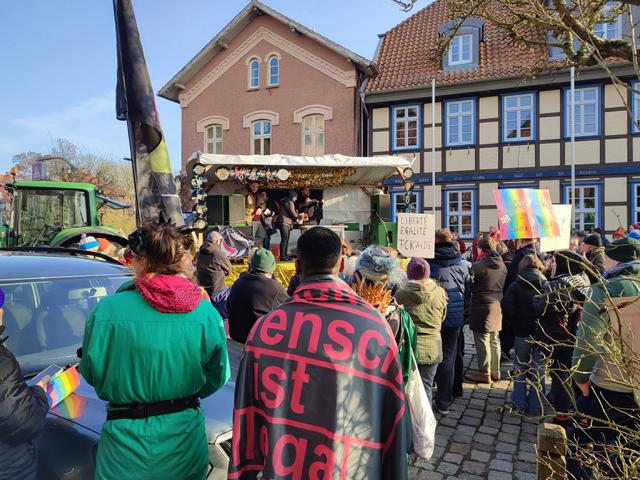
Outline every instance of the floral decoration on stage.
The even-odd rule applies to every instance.
[[[268,183],[274,181],[285,181],[290,178],[291,173],[289,170],[282,168],[277,169],[252,167],[234,167],[229,169],[225,167],[220,167],[216,169],[215,174],[218,179],[222,181],[230,179],[238,181],[242,183],[253,182]]]
[[[301,188],[306,186],[310,186],[314,188],[324,188],[338,186],[342,185],[345,180],[356,173],[356,169],[351,167],[346,168],[324,169],[302,169],[289,171],[282,168],[276,172],[272,171],[270,176],[264,179],[260,179],[260,170],[256,171],[257,176],[249,175],[234,176],[235,169],[229,169],[229,178],[233,178],[240,183],[245,184],[256,181],[264,185],[276,188],[289,189]],[[285,177],[280,174],[283,170],[289,174]],[[254,170],[256,169],[245,169],[248,170]]]

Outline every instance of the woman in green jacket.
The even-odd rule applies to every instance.
[[[96,479],[204,479],[208,468],[208,445],[203,414],[199,406],[199,399],[211,395],[226,383],[230,375],[223,321],[201,289],[192,282],[184,271],[183,257],[186,253],[181,234],[172,225],[142,225],[129,238],[129,247],[132,251],[135,280],[122,286],[117,293],[102,300],[89,318],[85,331],[80,372],[89,384],[93,385],[99,397],[107,402],[107,420],[102,429],[97,458]]]
[[[396,291],[395,297],[398,303],[404,306],[414,322],[417,335],[417,357],[418,367],[429,399],[432,400],[433,381],[439,364],[442,360],[441,324],[446,316],[448,299],[445,290],[430,278],[430,268],[428,262],[421,258],[412,258],[407,267],[407,276],[409,280]]]

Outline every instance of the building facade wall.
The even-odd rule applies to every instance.
[[[180,96],[182,112],[182,159],[183,165],[193,152],[205,150],[204,128],[209,124],[208,118],[214,117],[213,123],[223,124],[223,154],[251,154],[251,128],[249,120],[278,118],[272,121],[271,153],[302,155],[302,123],[295,113],[309,106],[309,111],[323,111],[324,120],[324,153],[357,154],[358,70],[347,59],[308,37],[299,34],[267,14],[255,18],[229,42],[228,48],[220,52],[199,71],[186,85]],[[273,54],[280,58],[279,84],[275,87],[268,87],[268,60]],[[259,88],[249,88],[249,62],[254,58],[259,59],[260,83]]]
[[[565,130],[565,93],[568,83],[541,87],[519,87],[515,78],[513,89],[497,91],[488,80],[485,93],[447,95],[447,87],[438,88],[435,105],[436,113],[435,138],[437,187],[436,224],[447,226],[449,191],[466,191],[471,193],[474,232],[485,231],[492,225],[497,225],[497,215],[492,193],[495,188],[516,187],[548,188],[554,203],[569,203],[568,186],[570,182],[571,144]],[[630,100],[627,93],[615,87],[605,78],[597,82],[576,82],[576,88],[598,85],[600,93],[599,112],[600,134],[576,139],[576,185],[593,187],[596,192],[597,225],[610,233],[618,227],[640,221],[640,187],[640,137],[636,137],[625,103]],[[372,155],[396,154],[403,155],[409,154],[415,157],[416,189],[421,191],[422,211],[430,211],[433,205],[431,183],[431,98],[415,97],[392,102],[376,101],[376,95],[369,95],[366,100],[370,115],[368,148]],[[504,115],[502,98],[504,94],[534,93],[534,140],[510,143],[503,140]],[[442,102],[470,98],[475,101],[474,129],[475,141],[472,146],[446,147],[446,108]],[[415,104],[422,108],[421,128],[424,133],[415,149],[394,149],[394,107]],[[391,193],[403,187],[396,184],[390,187]]]

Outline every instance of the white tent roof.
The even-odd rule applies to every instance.
[[[211,166],[224,166],[230,168],[237,166],[261,166],[278,167],[290,169],[319,168],[344,168],[351,167],[356,169],[356,173],[344,180],[344,184],[348,185],[369,186],[379,185],[387,178],[397,173],[397,169],[403,169],[411,166],[411,162],[407,158],[396,156],[357,157],[351,157],[338,154],[321,156],[322,157],[282,155],[231,155],[194,153],[190,158],[187,167],[190,171],[195,163]]]

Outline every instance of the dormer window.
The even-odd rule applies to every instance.
[[[438,33],[443,40],[448,42],[448,47],[442,59],[442,67],[445,72],[466,69],[475,68],[480,65],[480,42],[482,41],[483,29],[483,20],[476,18],[468,18],[462,22],[459,20],[451,20],[438,29]]]
[[[448,51],[448,65],[453,66],[472,63],[472,56],[473,34],[464,34],[462,35],[456,35],[451,41]]]
[[[594,28],[593,34],[606,40],[613,40],[622,38],[622,17],[619,15],[614,18],[611,23],[607,22],[598,23]],[[613,9],[616,7],[615,2],[609,2],[602,10],[602,14],[605,18],[612,17]]]

